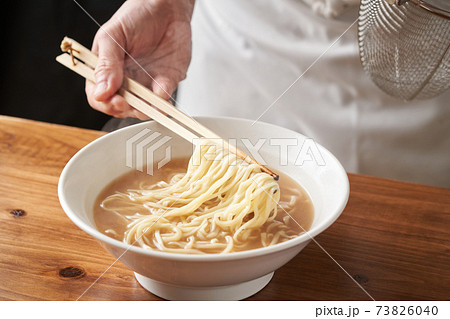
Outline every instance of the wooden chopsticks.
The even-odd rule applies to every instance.
[[[241,158],[248,163],[259,165],[262,171],[271,175],[276,180],[280,179],[278,175],[249,156],[224,140],[219,136],[157,95],[141,84],[130,78],[125,76],[123,84],[118,93],[133,107],[161,124],[182,137],[191,143],[195,144],[202,137],[206,138],[221,145],[228,150]],[[57,61],[90,81],[95,82],[94,70],[97,64],[98,57],[88,49],[83,46],[71,38],[65,37],[61,44],[61,48],[64,53],[60,55],[56,58]],[[173,119],[165,115],[170,115]]]

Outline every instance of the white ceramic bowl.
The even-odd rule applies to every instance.
[[[312,238],[322,232],[336,220],[345,207],[349,193],[349,182],[345,171],[338,161],[329,151],[296,132],[259,121],[252,126],[252,121],[241,119],[200,117],[196,119],[223,137],[238,139],[238,147],[248,151],[240,142],[242,138],[248,139],[254,146],[261,138],[265,141],[259,153],[269,166],[286,173],[297,181],[309,193],[315,208],[314,221],[309,231],[292,240],[269,247],[229,254],[199,255],[178,254],[145,250],[138,247],[133,247],[104,235],[97,230],[93,218],[93,207],[96,197],[105,186],[116,178],[134,169],[126,165],[127,156],[144,156],[137,149],[145,144],[149,150],[153,143],[164,136],[172,136],[171,140],[153,152],[149,151],[148,155],[153,155],[153,160],[158,162],[166,156],[169,148],[172,158],[192,155],[192,145],[155,122],[151,121],[127,127],[101,137],[80,150],[67,164],[60,177],[58,188],[60,202],[68,217],[80,228],[97,239],[109,252],[136,273],[136,277],[143,287],[162,298],[174,300],[238,300],[248,297],[262,289],[271,279],[274,271],[281,267],[294,257],[309,243]],[[151,129],[151,133],[158,132],[162,134],[151,143],[143,142],[144,136],[126,150],[127,142],[145,129]],[[286,142],[292,146],[286,147],[288,154],[280,153],[284,148],[279,145]]]

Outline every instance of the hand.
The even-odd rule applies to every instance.
[[[168,100],[180,81],[185,78],[191,55],[191,37],[190,20],[192,15],[194,0],[128,0],[97,33],[94,39],[92,51],[97,54],[99,58],[95,73],[96,84],[86,81],[86,92],[89,104],[95,109],[116,117],[137,117],[143,120],[149,118],[128,105],[124,98],[116,93],[122,84],[124,74],[136,80],[149,88],[158,95]],[[126,54],[125,49],[131,57]]]

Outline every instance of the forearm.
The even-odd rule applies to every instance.
[[[177,20],[189,20],[190,22],[192,16],[195,2],[195,0],[128,0],[127,2],[133,1],[142,2],[143,7],[153,12],[155,7],[158,7],[162,15],[166,18]]]

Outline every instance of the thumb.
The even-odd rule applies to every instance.
[[[123,79],[124,54],[123,47],[124,40],[120,37],[114,37],[115,32],[106,32],[100,29],[95,38],[94,43],[93,50],[98,52],[98,62],[95,71],[95,78],[96,84],[94,94],[94,98],[99,101],[104,101],[112,97],[122,85]]]

